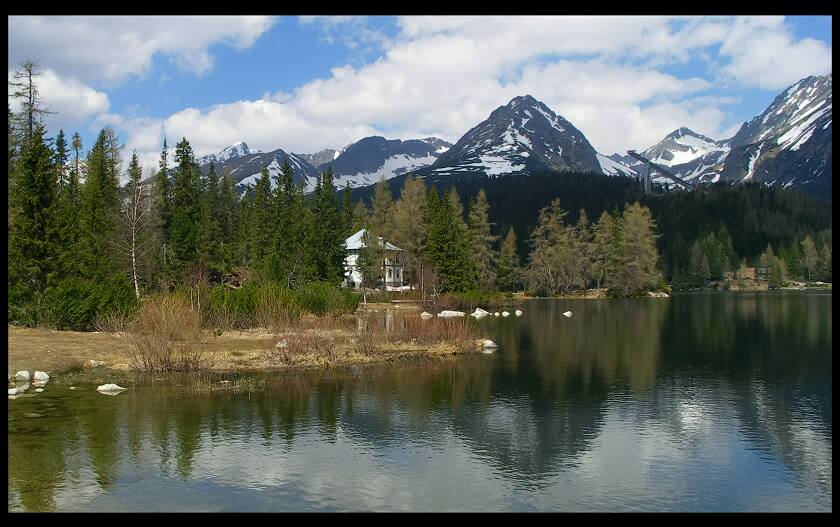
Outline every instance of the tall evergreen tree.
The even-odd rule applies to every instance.
[[[13,222],[10,226],[9,237],[9,271],[10,301],[24,301],[34,293],[45,289],[49,275],[55,271],[55,257],[59,247],[55,238],[56,188],[53,166],[53,153],[44,141],[44,128],[36,122],[30,139],[23,143],[15,174],[14,194],[11,201]]]
[[[470,290],[475,288],[477,284],[473,263],[470,253],[468,234],[462,218],[458,218],[453,206],[453,200],[449,198],[439,199],[434,187],[429,193],[429,198],[427,204],[427,216],[429,220],[427,252],[430,261],[434,266],[439,277],[441,292]]]
[[[468,218],[468,228],[474,266],[479,287],[488,290],[493,289],[496,279],[497,256],[494,246],[499,237],[492,234],[489,218],[489,205],[483,188],[476,196],[470,206]]]
[[[514,291],[518,280],[520,264],[517,249],[516,235],[513,227],[510,227],[501,245],[497,275],[497,284],[499,289],[503,291]]]
[[[704,253],[699,241],[695,241],[691,248],[689,257],[688,278],[691,287],[705,287],[711,278],[710,266],[707,257]]]
[[[426,188],[424,182],[418,177],[406,179],[401,190],[400,198],[394,205],[392,217],[392,243],[406,251],[403,255],[404,274],[410,284],[416,284],[423,290],[423,272],[426,265],[425,253],[428,235],[427,224],[423,219],[426,214]]]
[[[253,204],[251,230],[251,261],[254,268],[267,277],[272,273],[274,252],[273,248],[274,234],[272,229],[273,221],[272,215],[273,211],[271,206],[272,200],[268,167],[264,166],[259,179],[257,180]]]
[[[543,208],[540,212],[537,226],[531,236],[532,249],[527,274],[531,287],[544,294],[555,294],[583,287],[585,282],[583,255],[577,252],[574,230],[565,223],[566,212],[561,208],[559,199],[554,199],[548,207]]]
[[[391,215],[394,204],[392,195],[384,178],[381,178],[375,185],[370,218],[368,228],[379,236],[385,237],[386,239],[391,237],[392,223]]]
[[[342,216],[344,221],[345,233],[345,237],[351,236],[355,231],[352,230],[353,224],[353,212],[350,188],[350,185],[348,181],[343,190],[343,196]]]
[[[172,192],[170,241],[172,249],[172,255],[179,272],[183,273],[199,262],[201,206],[201,191],[197,168],[192,148],[185,137],[176,146],[175,159],[176,165]]]
[[[595,287],[599,288],[607,282],[607,277],[612,274],[612,268],[611,264],[614,260],[614,253],[617,249],[615,236],[616,232],[616,221],[613,215],[606,211],[603,211],[598,221],[594,226],[592,232],[592,243],[590,256],[589,273],[590,279],[594,280]]]
[[[87,177],[82,188],[81,224],[83,261],[83,268],[88,278],[103,279],[112,275],[116,271],[113,242],[115,238],[118,212],[119,212],[118,183],[114,169],[113,151],[108,131],[104,128],[99,134],[95,143],[88,156],[87,165]]]
[[[67,182],[67,164],[69,155],[67,149],[67,141],[66,141],[63,129],[61,129],[57,135],[54,142],[54,165],[56,173],[57,190],[63,189]]]
[[[343,221],[337,206],[336,192],[331,165],[328,165],[327,169],[321,176],[316,186],[313,207],[313,222],[310,229],[311,251],[310,259],[316,279],[333,283],[338,285],[345,275],[344,266],[344,260],[346,252]]]

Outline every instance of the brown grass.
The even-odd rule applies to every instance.
[[[147,297],[141,305],[136,318],[129,327],[130,363],[131,367],[142,372],[155,372],[192,371],[208,367],[201,338],[202,334],[200,314],[185,300],[171,295]]]
[[[122,312],[114,312],[104,315],[98,314],[94,323],[94,328],[96,331],[110,333],[120,333],[126,331],[135,318],[134,315],[130,315]]]

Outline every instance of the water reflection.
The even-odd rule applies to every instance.
[[[137,387],[117,397],[102,397],[90,386],[71,392],[54,386],[36,398],[9,401],[9,510],[725,510],[831,510],[831,297],[805,294],[764,294],[751,295],[697,294],[661,299],[529,302],[524,317],[480,321],[500,346],[498,353],[400,366],[270,375],[263,392],[235,396],[191,391],[188,387],[166,386]],[[575,312],[571,320],[560,315],[568,308]],[[399,317],[378,322],[398,326]]]

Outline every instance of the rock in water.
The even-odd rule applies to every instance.
[[[499,317],[500,315],[500,313],[499,312],[495,312],[494,315],[495,317]]]
[[[437,314],[438,317],[445,318],[461,317],[465,316],[465,313],[463,312],[451,310],[444,310]]]
[[[104,394],[109,395],[116,395],[127,389],[114,384],[104,384],[97,387],[97,391]]]
[[[44,391],[44,389],[42,388],[36,388],[35,391],[39,393]]]
[[[572,316],[572,312],[571,311],[567,311],[563,313],[563,316],[570,318]]]
[[[15,380],[17,381],[21,381],[28,382],[30,379],[30,373],[27,371],[18,371],[15,375]]]
[[[37,381],[48,381],[49,379],[49,375],[45,372],[39,371],[35,371],[34,374],[34,380]]]
[[[423,312],[422,312],[420,316],[424,319],[432,318],[434,315],[425,311]]]
[[[472,314],[472,315],[477,317],[479,316],[483,316],[491,314],[487,311],[481,308],[477,307],[473,313]]]
[[[524,312],[518,309],[513,313],[518,317],[521,316],[523,313]]]
[[[483,339],[481,342],[482,347],[485,348],[498,348],[498,346],[496,343],[489,339]]]
[[[500,314],[504,317],[507,317],[511,314],[507,311],[504,311]]]

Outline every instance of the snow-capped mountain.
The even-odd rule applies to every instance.
[[[341,150],[332,163],[333,174],[336,187],[342,187],[349,183],[352,188],[375,184],[381,177],[387,180],[394,177],[419,168],[431,165],[452,145],[440,139],[432,137],[420,140],[390,140],[377,136],[363,138]],[[327,166],[321,165],[318,170],[323,171]]]
[[[262,151],[257,149],[250,149],[248,145],[244,141],[240,141],[223,149],[223,150],[216,154],[211,154],[200,157],[196,160],[199,165],[203,165],[211,163],[222,163],[231,159],[257,153],[262,153]]]
[[[318,170],[303,158],[295,154],[288,154],[280,148],[267,153],[258,152],[235,156],[229,156],[225,159],[214,162],[217,173],[221,175],[228,173],[234,178],[240,188],[244,190],[247,185],[254,186],[260,177],[263,166],[268,168],[271,179],[272,189],[276,185],[274,177],[279,175],[284,161],[288,160],[294,175],[294,181],[298,184],[302,184],[307,192],[314,189],[319,174]],[[199,163],[204,176],[209,172],[210,162],[203,164]]]
[[[797,187],[801,190],[829,198],[831,193],[832,103],[832,75],[810,76],[801,80],[778,95],[764,112],[743,125],[731,140],[732,150],[725,161],[721,175],[721,180],[738,182],[751,181],[786,187]]]
[[[336,150],[328,148],[312,154],[295,154],[304,159],[316,168],[331,162],[336,159],[342,150]]]
[[[515,97],[508,104],[495,109],[487,119],[470,130],[453,146],[443,153],[431,167],[423,172],[437,176],[477,173],[496,175],[551,170],[577,170],[598,172],[602,170],[595,151],[583,134],[569,122],[529,95]]]
[[[682,127],[668,134],[659,142],[643,151],[641,155],[662,166],[669,168],[672,173],[689,181],[717,181],[730,148],[729,141],[717,141],[687,128]],[[618,164],[614,171],[623,171],[624,166],[635,172],[629,175],[625,170],[624,175],[634,176],[647,169],[642,162],[628,155],[614,154],[607,159]],[[672,184],[671,180],[654,172],[652,179],[654,182]]]

